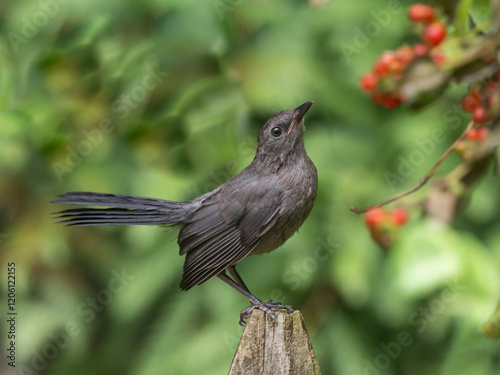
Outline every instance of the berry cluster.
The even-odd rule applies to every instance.
[[[489,136],[489,128],[486,124],[491,120],[490,109],[493,106],[498,105],[500,98],[499,90],[500,88],[500,71],[496,76],[481,86],[473,86],[469,88],[468,92],[462,99],[461,104],[464,111],[471,113],[471,118],[474,123],[474,127],[466,134],[466,139],[462,141],[457,145],[456,151],[464,160],[471,160],[480,149],[480,145]]]
[[[446,28],[444,24],[437,19],[434,9],[431,6],[417,3],[413,5],[409,8],[408,15],[409,19],[414,23],[418,25],[423,25],[422,38],[429,46],[438,46],[446,38]]]
[[[365,223],[370,231],[372,239],[382,247],[387,248],[391,246],[394,240],[394,236],[399,227],[404,226],[408,220],[408,214],[407,210],[401,207],[398,207],[389,212],[381,208],[376,208],[367,212],[364,217]]]
[[[472,114],[472,119],[474,123],[480,125],[485,123],[489,120],[488,109],[492,106],[498,103],[499,97],[499,92],[500,71],[496,76],[481,87],[470,87],[467,95],[463,97],[461,102],[463,110]]]
[[[433,7],[422,4],[414,4],[409,9],[408,16],[411,21],[416,24],[417,28],[422,28],[421,35],[423,42],[412,46],[405,45],[394,51],[385,51],[373,66],[372,72],[362,75],[360,79],[360,84],[363,90],[370,94],[374,103],[385,106],[388,110],[396,107],[405,99],[400,96],[392,92],[397,81],[402,77],[404,70],[414,59],[424,55],[429,55],[437,65],[442,65],[445,61],[444,55],[439,51],[434,48],[440,44],[446,38],[446,26],[436,18],[436,13]]]

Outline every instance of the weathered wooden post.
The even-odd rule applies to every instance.
[[[297,311],[290,313],[283,310],[278,310],[274,312],[278,321],[277,325],[263,310],[253,310],[245,328],[230,369],[229,375],[314,375],[321,374],[301,313]]]

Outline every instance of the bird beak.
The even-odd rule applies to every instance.
[[[293,120],[288,131],[289,136],[291,132],[295,125],[296,126],[301,121],[313,103],[313,101],[309,101],[296,108]]]

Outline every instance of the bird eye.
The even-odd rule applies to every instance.
[[[275,127],[271,129],[271,134],[275,137],[279,137],[282,133],[282,129],[279,127]]]

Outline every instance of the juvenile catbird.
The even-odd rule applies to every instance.
[[[257,307],[267,312],[276,321],[272,309],[292,309],[277,302],[270,301],[266,303],[253,296],[235,269],[235,265],[247,256],[266,253],[274,250],[286,242],[300,227],[311,211],[317,193],[317,173],[314,165],[306,153],[303,138],[305,129],[303,119],[313,102],[309,101],[295,109],[287,109],[272,116],[260,129],[256,154],[251,164],[214,190],[187,202],[176,202],[158,199],[121,195],[86,192],[72,192],[61,195],[53,203],[104,206],[112,208],[83,208],[69,209],[56,213],[69,226],[110,225],[180,225],[178,240],[181,255],[186,255],[180,289],[187,290],[216,276],[244,295],[252,304],[240,313],[240,324],[244,324],[250,312]]]

